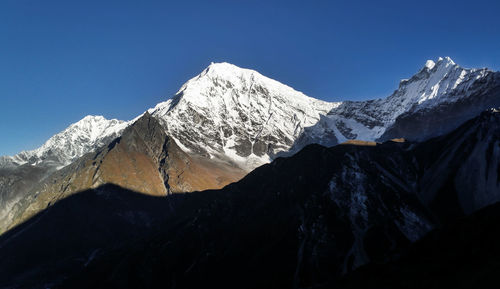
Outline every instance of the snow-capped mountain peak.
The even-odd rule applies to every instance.
[[[440,57],[438,58],[438,62],[441,62],[447,65],[453,65],[457,64],[449,57],[447,56],[445,57]]]
[[[466,69],[459,66],[449,57],[439,57],[431,69],[426,62],[426,68],[429,68],[424,72],[420,72],[413,77],[400,88],[401,93],[397,95],[407,99],[406,106],[420,105],[425,104],[418,109],[424,108],[429,105],[434,106],[441,102],[451,100],[447,98],[451,92],[457,88],[463,82],[469,82],[482,77],[486,74],[486,69]],[[408,107],[404,110],[410,109]]]
[[[37,165],[42,163],[45,165],[53,165],[57,167],[61,167],[69,164],[77,158],[86,153],[90,152],[103,145],[120,135],[124,128],[128,126],[129,122],[113,119],[108,120],[102,116],[98,116],[88,115],[77,122],[70,125],[66,129],[50,138],[40,147],[34,150],[28,151],[24,151],[12,157],[6,157],[13,163],[19,165],[26,164]]]
[[[172,98],[158,104],[147,111],[159,120],[168,135],[175,139],[181,148],[187,152],[234,163],[248,171],[273,159],[282,152],[295,151],[310,143],[318,143],[329,146],[351,139],[374,140],[384,139],[388,130],[394,128],[397,119],[404,115],[426,112],[460,102],[476,103],[471,97],[483,98],[469,114],[457,110],[454,126],[490,105],[497,106],[494,98],[482,92],[496,88],[500,75],[487,69],[466,69],[459,66],[449,57],[441,57],[436,60],[428,60],[416,74],[400,82],[398,89],[387,98],[363,101],[328,102],[312,98],[284,84],[269,78],[254,70],[242,68],[229,63],[212,63],[200,73],[186,82]],[[126,122],[115,120],[108,120],[101,116],[87,116],[50,139],[39,149],[21,153],[13,157],[0,157],[0,165],[52,163],[62,166],[120,135],[122,130],[136,119]],[[450,130],[445,128],[429,133],[421,134],[423,138]],[[408,130],[394,131],[391,135],[398,137],[408,134]]]
[[[210,98],[222,96],[215,93],[207,93],[207,90],[232,91],[236,89],[244,91],[247,95],[252,93],[257,89],[265,89],[270,90],[286,98],[290,101],[307,103],[314,102],[323,103],[325,102],[307,96],[302,93],[297,91],[292,88],[273,79],[267,77],[254,70],[242,68],[226,62],[216,63],[212,63],[206,68],[200,74],[186,82],[175,95],[182,95],[183,100],[188,100],[195,105],[204,106],[210,105],[209,100]],[[265,96],[265,94],[255,94],[258,96]],[[222,86],[222,90],[218,88]]]
[[[313,125],[318,122],[320,115],[324,115],[339,103],[326,102],[312,98],[288,86],[267,77],[254,70],[241,68],[230,63],[212,63],[198,75],[186,82],[172,99],[158,105],[148,111],[154,116],[160,119],[168,134],[174,137],[181,146],[189,151],[212,157],[223,157],[249,170],[268,161],[277,153],[289,149],[305,127]]]
[[[426,68],[430,70],[433,69],[434,65],[435,67],[435,62],[432,60],[427,60],[427,61],[425,65]]]
[[[424,66],[421,70],[422,71],[428,71],[432,73],[433,71],[451,69],[455,66],[458,66],[451,58],[447,56],[448,57],[440,57],[439,56],[437,60],[427,60]]]
[[[431,60],[427,60],[425,66],[423,67],[429,69],[427,70],[432,70],[436,65],[440,66],[449,67],[456,65],[456,64],[450,57],[446,56],[447,57],[438,57],[437,61]]]
[[[328,132],[334,131],[337,139],[341,142],[350,139],[359,139],[371,141],[379,139],[395,123],[397,118],[403,114],[413,113],[431,110],[438,107],[458,102],[475,94],[481,89],[488,87],[487,83],[492,82],[494,72],[484,69],[466,69],[459,66],[449,57],[439,57],[436,61],[428,60],[423,67],[416,74],[409,78],[401,81],[397,90],[387,98],[365,101],[347,101],[335,108],[328,114],[328,119],[323,120],[320,127],[313,130],[316,135],[321,135]],[[478,107],[479,111],[486,107]]]

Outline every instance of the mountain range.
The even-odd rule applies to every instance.
[[[410,78],[401,81],[398,89],[387,98],[363,101],[328,102],[312,98],[253,70],[240,68],[229,63],[213,63],[201,73],[184,84],[174,97],[151,108],[147,111],[159,120],[168,135],[176,141],[184,151],[231,162],[248,171],[269,162],[282,152],[288,152],[293,146],[294,152],[311,142],[333,145],[352,139],[371,141],[382,141],[403,136],[410,140],[423,140],[446,133],[488,108],[499,106],[498,97],[500,82],[500,73],[485,69],[465,69],[454,63],[448,56],[435,61],[428,60],[423,68]],[[130,121],[108,120],[100,116],[87,116],[50,139],[41,147],[35,150],[22,152],[12,157],[1,157],[0,164],[4,167],[26,164],[62,167],[69,164],[77,158],[107,143],[116,137],[128,126],[141,116]]]
[[[386,98],[363,101],[328,102],[312,98],[255,71],[224,63],[214,63],[183,85],[173,97],[129,121],[108,120],[100,116],[88,116],[51,138],[38,149],[0,158],[0,283],[4,287],[138,287],[190,288],[202,286],[253,288],[308,288],[322,286],[360,286],[351,275],[372,278],[375,264],[383,264],[385,272],[400,260],[417,258],[409,252],[432,245],[416,245],[428,235],[447,237],[442,228],[482,211],[500,200],[500,111],[500,73],[485,69],[464,69],[447,57],[428,62],[412,77],[401,81],[397,90]],[[422,241],[432,244],[441,240]]]

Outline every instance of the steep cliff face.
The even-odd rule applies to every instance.
[[[256,71],[242,68],[226,63],[213,63],[200,74],[185,83],[174,97],[148,110],[150,114],[159,120],[166,133],[176,141],[180,148],[189,154],[235,164],[247,172],[279,156],[295,153],[307,144],[314,143],[330,146],[352,139],[371,141],[381,141],[403,137],[407,139],[421,141],[449,132],[485,109],[500,106],[500,73],[484,69],[465,69],[453,62],[448,56],[435,61],[429,60],[414,76],[400,82],[399,88],[387,98],[364,101],[327,102],[309,97],[294,89],[262,75]],[[54,170],[69,164],[84,154],[95,150],[120,135],[124,129],[138,118],[127,122],[95,116],[88,116],[51,138],[39,149],[20,153],[11,157],[0,157],[0,168],[13,169],[23,164],[27,164]]]
[[[108,120],[101,116],[88,116],[71,125],[63,131],[53,136],[39,148],[31,151],[24,151],[14,156],[0,156],[0,231],[2,233],[15,216],[27,206],[27,199],[35,198],[40,189],[39,184],[49,176],[63,167],[70,164],[85,154],[94,151],[119,136],[130,123],[114,119]]]
[[[487,108],[500,106],[500,73],[485,69],[465,69],[453,62],[448,56],[434,61],[430,60],[413,76],[400,82],[399,88],[387,98],[363,101],[326,102],[310,98],[284,85],[263,76],[257,72],[225,63],[213,64],[196,77],[187,82],[172,99],[158,105],[149,111],[160,120],[164,127],[187,151],[231,161],[245,169],[250,170],[279,156],[296,152],[307,144],[314,143],[330,146],[352,139],[371,141],[383,141],[401,137],[415,141],[421,141],[449,132]]]
[[[169,163],[160,175],[169,190],[174,192],[221,188],[226,184],[239,179],[254,168],[270,161],[280,152],[289,150],[304,127],[312,125],[336,104],[313,99],[285,85],[263,76],[257,72],[225,63],[211,65],[198,76],[188,81],[172,99],[158,105],[148,111],[162,124],[162,129],[176,145],[168,148],[172,153],[168,154]],[[155,168],[158,156],[144,155],[142,151],[149,149],[143,144],[136,144],[137,134],[144,134],[140,130],[149,128],[136,126],[134,131],[126,129],[140,117],[130,121],[108,120],[99,116],[88,116],[51,138],[40,148],[10,156],[0,157],[0,195],[2,215],[13,214],[11,209],[22,210],[26,206],[25,199],[36,199],[42,188],[49,187],[56,192],[69,190],[76,191],[107,182],[117,183],[131,189],[157,195],[163,193]],[[114,139],[125,134],[125,130],[130,133],[128,141],[116,143],[116,148],[100,149]],[[87,153],[93,153],[98,160],[77,161]],[[69,169],[54,173],[59,179],[55,182],[47,177],[69,164]],[[138,147],[129,147],[129,140]],[[18,175],[26,176],[21,181]],[[139,172],[133,167],[140,167]]]
[[[51,174],[55,170],[50,170],[26,164],[25,165],[17,166],[7,169],[0,169],[0,234],[4,232],[5,228],[7,228],[17,212],[23,208],[24,204],[24,199],[29,196],[33,189],[38,183],[41,180]]]
[[[106,144],[121,134],[125,128],[134,121],[128,122],[115,119],[109,120],[101,116],[94,116],[90,115],[85,117],[49,139],[40,147],[34,150],[28,151],[24,151],[14,156],[3,156],[0,160],[0,166],[11,167],[26,164],[42,167],[52,167],[61,168],[71,163],[78,158],[87,153],[93,151]]]
[[[500,248],[498,244],[500,240],[500,204],[496,203],[470,215],[451,222],[433,231],[411,246],[405,255],[400,258],[385,264],[370,264],[346,276],[340,280],[331,283],[320,288],[369,289],[377,289],[381,288],[396,289],[433,288],[437,289],[448,288],[460,289],[477,288],[493,288],[497,286],[500,269],[497,265],[500,257]]]
[[[396,118],[394,122],[384,133],[379,139],[381,141],[399,137],[404,137],[411,140],[420,141],[445,134],[456,128],[466,121],[477,116],[486,109],[500,106],[500,72],[483,71],[478,75],[470,75],[459,84],[452,90],[447,93],[444,101],[434,105],[411,110],[403,113]]]
[[[436,61],[428,61],[422,69],[408,80],[401,81],[399,88],[388,98],[356,102],[349,101],[333,103],[311,98],[287,86],[248,69],[243,69],[227,63],[213,63],[199,75],[185,83],[175,96],[147,112],[160,123],[150,127],[140,121],[136,122],[140,117],[128,122],[107,119],[97,116],[88,116],[51,138],[41,148],[14,156],[0,158],[0,195],[2,223],[7,223],[30,203],[25,200],[43,199],[39,194],[49,189],[55,192],[73,192],[106,183],[116,183],[133,190],[155,195],[163,195],[166,191],[175,192],[218,188],[238,179],[253,169],[282,155],[291,155],[310,143],[332,146],[349,140],[382,141],[397,137],[420,141],[449,132],[487,108],[500,105],[500,74],[486,69],[464,69],[448,58],[441,58]],[[123,136],[110,147],[105,146],[118,136]],[[56,171],[67,165],[67,170]],[[77,159],[88,153],[92,155]]]
[[[173,136],[188,152],[215,157],[235,163],[248,171],[271,160],[280,152],[289,150],[304,128],[318,123],[319,118],[338,104],[311,98],[283,84],[268,78],[253,70],[243,69],[228,63],[214,63],[197,76],[188,81],[172,99],[159,104],[148,111],[161,121],[169,135]]]
[[[410,187],[392,175],[402,170],[405,174],[402,180],[415,175],[411,165],[406,165],[405,144],[390,144],[365,147],[348,145],[329,148],[312,145],[290,158],[280,158],[255,170],[239,182],[230,185],[221,190],[170,195],[157,200],[164,208],[164,215],[157,215],[155,209],[147,210],[125,200],[118,202],[128,204],[127,216],[136,222],[134,228],[146,223],[156,225],[150,229],[151,238],[129,235],[126,240],[113,241],[115,248],[108,248],[110,237],[109,231],[94,232],[85,225],[82,230],[71,230],[72,234],[83,235],[77,239],[91,240],[77,252],[65,249],[63,253],[48,254],[49,249],[43,249],[37,262],[38,266],[22,277],[20,271],[26,268],[21,256],[36,252],[36,247],[25,246],[17,240],[38,240],[47,248],[53,248],[55,242],[72,241],[65,232],[51,226],[59,215],[67,213],[63,226],[86,217],[80,210],[71,210],[89,196],[99,204],[90,214],[100,216],[110,230],[117,230],[116,236],[128,236],[124,231],[123,220],[114,214],[107,217],[102,206],[115,198],[120,198],[120,190],[109,194],[103,186],[92,191],[70,196],[50,207],[34,219],[35,225],[23,224],[0,239],[0,271],[14,279],[24,278],[25,284],[58,284],[61,277],[73,276],[78,270],[70,270],[68,264],[86,263],[90,274],[67,287],[144,287],[191,288],[201,286],[231,288],[305,287],[315,285],[350,271],[369,261],[383,261],[400,252],[413,240],[432,228],[432,222]],[[395,163],[403,164],[392,170],[382,171],[377,167]],[[52,228],[50,239],[46,234],[39,235],[46,228]],[[67,248],[67,243],[59,244],[63,248]],[[123,198],[130,198],[125,192]],[[368,166],[371,162],[379,165]]]
[[[291,157],[277,159],[252,171],[241,180],[218,190],[169,195],[155,198],[113,186],[105,185],[67,197],[42,211],[36,216],[0,237],[0,287],[20,283],[41,287],[60,285],[67,288],[137,288],[192,288],[202,286],[224,288],[298,288],[320,286],[333,282],[366,264],[390,264],[412,250],[429,231],[441,227],[499,200],[500,121],[498,109],[491,109],[464,124],[449,134],[420,143],[397,140],[380,144],[356,141],[328,148],[318,145],[310,145]],[[121,144],[121,150],[131,152],[143,147],[151,150],[142,152],[159,165],[157,172],[164,182],[176,177],[167,173],[170,161],[176,155],[174,146],[158,140],[163,130],[153,117],[146,115],[103,151],[103,158]],[[422,257],[431,258],[435,253],[445,265],[449,260],[444,252],[456,244],[444,239],[439,244],[444,250],[435,249],[432,242],[423,247],[434,248],[431,255],[422,251]],[[420,272],[434,272],[426,258]],[[74,240],[87,240],[78,244],[78,250],[72,250]],[[473,226],[486,224],[473,218]],[[468,235],[476,247],[482,244]],[[81,228],[68,228],[69,224],[77,224]],[[489,231],[480,226],[482,236]],[[460,230],[453,234],[462,239]],[[166,144],[167,150],[158,150]],[[467,242],[458,249],[466,248]],[[473,227],[467,232],[476,232]]]
[[[306,128],[303,138],[321,139],[323,135],[334,134],[339,142],[351,139],[356,139],[372,141],[377,140],[382,141],[403,137],[410,140],[419,141],[447,133],[456,128],[467,120],[476,116],[483,110],[500,105],[500,73],[485,69],[464,69],[452,61],[449,57],[439,58],[436,62],[429,60],[422,69],[410,78],[401,81],[397,90],[391,95],[386,98],[364,101],[345,101],[330,111],[327,116],[314,126]]]
[[[31,188],[23,198],[17,201],[18,205],[13,209],[8,211],[9,217],[4,219],[4,225],[3,230],[10,228],[24,221],[52,204],[77,192],[99,187],[105,184],[114,184],[129,190],[153,196],[163,196],[170,193],[183,192],[188,192],[210,188],[220,188],[229,183],[239,180],[245,173],[241,170],[223,163],[212,162],[199,158],[192,158],[178,147],[174,140],[166,135],[163,129],[156,119],[146,113],[125,129],[122,135],[93,153],[89,153],[78,159],[70,165],[54,173],[39,184]]]
[[[451,133],[428,141],[418,145],[415,149],[416,156],[421,161],[420,173],[422,177],[420,192],[423,201],[435,211],[437,215],[441,215],[444,218],[451,218],[471,213],[481,208],[494,203],[500,201],[500,113],[498,109],[489,109],[477,117],[467,122]]]

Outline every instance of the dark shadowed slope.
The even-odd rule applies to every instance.
[[[449,134],[419,144],[414,150],[415,157],[419,160],[419,177],[420,181],[419,194],[426,205],[442,220],[452,219],[472,212],[500,200],[500,109],[488,109],[475,118],[468,121]]]
[[[0,238],[0,287],[46,287],[60,280],[70,273],[79,270],[93,258],[109,249],[131,240],[144,237],[160,225],[162,220],[170,214],[169,203],[165,198],[152,197],[137,193],[112,185],[107,185],[94,189],[78,193],[60,201],[36,215],[26,222],[4,234]]]
[[[171,137],[167,136],[156,119],[146,113],[141,118],[125,129],[122,135],[103,147],[78,159],[70,165],[54,173],[36,186],[30,187],[29,193],[22,195],[17,206],[7,211],[3,229],[11,228],[44,209],[48,206],[76,192],[98,187],[103,184],[114,184],[133,191],[156,196],[163,196],[169,193],[187,192],[212,188],[221,188],[228,183],[239,180],[245,172],[233,166],[197,157],[192,157],[184,152]]]
[[[8,169],[0,169],[0,235],[10,225],[13,215],[25,205],[24,199],[31,192],[38,182],[49,175],[53,171],[27,164]]]
[[[434,226],[439,226],[469,212],[456,201],[457,197],[450,192],[450,183],[455,191],[462,188],[454,184],[456,175],[447,171],[471,169],[469,181],[478,183],[478,188],[472,188],[470,195],[481,194],[491,196],[490,203],[498,201],[494,197],[498,191],[493,185],[483,190],[480,181],[498,172],[497,168],[500,158],[496,153],[500,136],[497,132],[500,122],[497,110],[488,110],[449,135],[421,144],[390,142],[375,146],[338,146],[328,149],[318,146],[309,146],[292,158],[280,159],[255,171],[241,181],[218,192],[203,192],[207,203],[182,225],[173,229],[165,228],[154,238],[137,247],[118,250],[95,263],[64,286],[72,287],[78,285],[103,287],[116,286],[124,288],[145,287],[189,288],[203,286],[252,288],[273,287],[293,288],[324,285],[328,287],[341,285],[337,278],[363,264],[384,264],[405,255],[405,249],[411,242],[419,239]],[[433,250],[418,249],[408,257],[415,283],[406,284],[402,276],[399,285],[407,284],[409,288],[425,288],[430,285],[442,286],[456,283],[452,277],[468,268],[476,275],[487,267],[453,266],[433,283],[433,274],[440,274],[447,264],[462,261],[452,256],[471,242],[470,250],[479,252],[479,260],[494,262],[486,250],[480,249],[482,235],[460,236],[460,231],[450,236],[444,235],[424,246]],[[484,175],[474,174],[477,167],[466,163],[478,155],[476,150],[491,147],[479,155],[490,160],[481,169]],[[429,177],[433,171],[433,180],[446,185],[438,187],[437,194],[427,198]],[[438,255],[436,271],[422,267],[431,260],[434,252]],[[419,272],[427,275],[424,287],[418,284]],[[446,204],[457,209],[458,215],[448,212]],[[391,276],[389,272],[379,278],[379,284]],[[486,271],[487,279],[482,284],[488,284],[493,275]],[[422,261],[414,259],[421,254],[428,257]],[[466,255],[463,260],[474,260],[470,255]],[[437,249],[446,247],[449,242],[449,251]],[[493,230],[489,240],[497,235]],[[470,283],[476,279],[463,278]],[[441,164],[441,171],[433,168]],[[111,265],[121,263],[119,268]]]
[[[387,264],[373,264],[363,267],[349,275],[338,284],[331,284],[323,288],[344,288],[348,289],[361,288],[413,289],[422,288],[498,288],[500,284],[498,277],[500,273],[500,220],[500,204],[497,203],[482,209],[475,213],[432,232],[421,240],[412,245],[407,254],[398,261]]]
[[[458,85],[456,89],[450,92],[449,100],[439,105],[417,110],[410,110],[398,116],[395,121],[384,133],[379,139],[382,141],[394,138],[403,137],[415,141],[421,141],[448,133],[458,127],[466,121],[475,117],[488,108],[500,106],[500,72],[492,72],[482,77],[477,79],[466,85]]]
[[[89,264],[85,280],[69,286],[97,287],[120,286],[141,287],[160,286],[183,288],[204,284],[215,286],[250,288],[276,286],[280,287],[305,286],[324,282],[371,260],[380,262],[399,254],[410,242],[430,229],[431,224],[415,195],[390,176],[397,172],[390,169],[381,173],[378,166],[388,167],[393,163],[404,163],[404,144],[389,143],[375,147],[341,146],[329,149],[316,145],[309,146],[293,157],[280,159],[253,172],[241,181],[222,190],[170,196],[166,198],[186,198],[173,206],[175,217],[168,215],[162,224],[155,229],[157,235],[144,241],[119,248]],[[25,234],[42,231],[51,235],[52,246],[70,246],[60,235],[66,235],[73,218],[77,225],[86,214],[102,216],[102,224],[109,224],[106,233],[96,229],[94,239],[123,228],[106,219],[106,208],[96,206],[86,212],[66,210],[64,214],[65,223],[51,228],[34,229],[43,225],[33,224],[31,231],[24,231],[25,223],[18,228],[19,233],[8,241],[13,244],[20,240],[19,246],[12,249],[2,248],[5,259],[19,260],[26,253],[37,249],[46,252],[47,245],[39,249],[35,238]],[[4,263],[10,278],[25,278],[26,282],[37,282],[37,277],[46,280],[48,274],[36,275],[40,267],[51,268],[53,262],[43,257],[38,262],[27,259],[17,267]],[[60,254],[48,255],[64,264],[69,253],[60,250]],[[76,197],[65,199],[66,206],[82,206]],[[47,211],[57,217],[63,207],[56,204]],[[100,246],[86,245],[88,254]],[[23,277],[23,271],[35,270],[32,276]],[[77,228],[75,234],[94,234]],[[354,189],[358,190],[354,197],[349,193]],[[390,155],[394,157],[375,157]]]
[[[63,224],[53,221],[65,207],[55,205],[40,215],[53,227],[44,228],[43,222],[25,223],[1,239],[0,246],[6,242],[12,247],[1,247],[2,260],[23,260],[17,267],[4,261],[0,265],[0,280],[6,280],[3,285],[55,283],[64,288],[151,288],[187,288],[206,287],[229,288],[298,288],[335,285],[340,277],[366,264],[383,264],[403,257],[408,247],[434,228],[469,213],[460,201],[461,184],[457,182],[457,172],[470,170],[470,182],[480,184],[498,174],[498,144],[500,137],[496,132],[500,123],[498,110],[488,110],[448,135],[419,144],[408,142],[388,142],[376,145],[341,145],[330,148],[314,145],[308,146],[292,157],[280,158],[255,170],[240,181],[221,190],[172,195],[161,199],[165,213],[158,216],[159,224],[137,235],[127,235],[128,229],[115,220],[116,216],[98,205],[85,211],[66,209]],[[120,242],[111,242],[112,248],[101,248],[101,243],[83,242],[85,256],[98,249],[100,253],[73,266],[60,266],[75,259],[69,251],[47,251],[50,246],[37,246],[37,234],[51,235],[51,246],[70,246],[71,241],[65,240],[66,228],[73,223],[79,225],[88,214],[99,216],[108,231],[75,229],[74,233],[81,240],[88,238],[104,239],[115,230]],[[478,187],[469,192],[473,196],[497,196],[497,186]],[[69,198],[65,200],[67,208],[80,207],[79,199]],[[487,152],[490,161],[466,164],[480,155],[484,160]],[[492,197],[473,210],[497,201]],[[39,259],[24,254],[40,251]],[[128,215],[143,210],[132,206]],[[54,275],[40,273],[40,269],[53,271]],[[475,174],[477,168],[485,174]],[[155,210],[145,213],[156,215]],[[455,212],[446,211],[450,206]]]

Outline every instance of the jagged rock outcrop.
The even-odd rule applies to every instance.
[[[279,156],[295,153],[307,144],[314,143],[330,146],[352,139],[371,141],[381,141],[403,137],[407,139],[421,141],[449,132],[467,120],[476,116],[484,109],[500,106],[500,73],[485,69],[465,69],[455,63],[447,56],[434,61],[429,60],[421,70],[409,79],[401,81],[398,89],[388,98],[364,101],[327,102],[311,98],[287,86],[249,69],[243,69],[227,63],[213,63],[200,74],[187,82],[173,98],[159,104],[147,111],[158,120],[167,134],[176,141],[180,148],[192,157],[235,165],[247,172]],[[88,116],[48,140],[41,148],[11,157],[0,157],[0,166],[6,176],[22,164],[43,168],[46,172],[33,179],[33,183],[39,182],[55,170],[69,164],[84,154],[95,150],[121,134],[123,130],[137,119],[127,122]],[[5,186],[0,190],[0,195],[10,195],[12,190]]]
[[[37,186],[50,175],[87,153],[94,151],[119,136],[130,123],[114,119],[108,120],[101,116],[88,116],[71,125],[63,131],[53,136],[39,148],[31,151],[24,151],[14,156],[0,156],[0,231],[2,233],[15,216],[27,206],[26,199],[35,198],[38,191]]]
[[[232,162],[249,171],[275,158],[278,153],[289,150],[305,127],[314,125],[324,115],[338,104],[312,98],[287,86],[249,69],[243,69],[228,63],[213,63],[200,74],[185,83],[173,98],[149,110],[152,115],[158,118],[165,128],[169,135],[173,136],[187,151]]]
[[[423,201],[433,210],[435,214],[445,219],[454,218],[468,214],[493,203],[500,201],[500,110],[493,108],[483,112],[477,117],[468,121],[453,132],[418,145],[415,149],[415,154],[420,163],[421,182],[420,187],[420,195]]]
[[[500,269],[497,265],[500,257],[500,248],[498,244],[500,240],[500,204],[496,203],[470,215],[451,222],[433,231],[418,242],[414,243],[401,258],[385,264],[370,264],[351,273],[340,280],[326,284],[320,288],[369,289],[404,289],[427,288],[437,289],[448,288],[458,289],[479,288],[489,289],[497,287]]]
[[[144,204],[152,197],[115,187],[101,186],[81,194],[73,194],[42,211],[35,217],[15,228],[0,238],[0,286],[24,283],[30,286],[60,286],[64,288],[112,287],[129,288],[133,287],[190,288],[202,286],[224,288],[297,288],[331,285],[365,264],[390,264],[406,254],[433,228],[438,228],[500,200],[498,193],[500,152],[500,110],[490,109],[447,135],[420,143],[398,140],[379,143],[355,141],[328,148],[318,145],[309,145],[293,156],[276,160],[253,171],[240,181],[217,190],[156,197],[151,211]],[[148,148],[161,146],[153,131],[122,145],[130,151],[147,143]],[[142,132],[157,126],[154,119],[147,115],[136,124]],[[64,228],[72,223],[81,225],[82,229],[71,230],[70,236]],[[78,251],[69,249],[74,238],[87,241],[78,243]],[[130,222],[141,234],[126,234]],[[132,126],[114,146],[134,133]],[[164,154],[152,151],[145,154],[161,159]],[[91,210],[79,209],[90,204],[98,204]],[[53,248],[58,246],[65,249],[59,253]],[[106,214],[110,207],[114,208],[113,214]],[[120,205],[115,208],[111,204],[114,200]],[[97,225],[94,216],[101,218]],[[120,240],[111,242],[118,235]],[[92,222],[83,222],[88,217]]]
[[[429,60],[421,70],[410,78],[401,81],[397,90],[391,95],[386,98],[363,101],[345,101],[335,107],[316,125],[305,129],[303,138],[307,138],[311,135],[320,140],[322,135],[329,135],[334,134],[339,143],[351,139],[357,139],[369,141],[384,141],[401,137],[414,141],[421,141],[450,132],[466,121],[476,116],[486,109],[500,106],[500,73],[485,69],[464,69],[452,61],[449,57],[439,58],[436,62]]]
[[[213,162],[199,158],[193,158],[180,149],[173,139],[166,135],[162,127],[156,119],[147,112],[125,129],[122,135],[96,151],[85,155],[71,164],[54,173],[43,181],[30,189],[28,194],[18,201],[18,205],[14,209],[9,211],[9,217],[4,219],[4,230],[19,224],[52,204],[77,192],[99,187],[105,184],[114,184],[129,190],[153,196],[163,196],[169,193],[188,192],[210,188],[220,188],[229,183],[240,179],[245,173],[241,170],[223,163]]]
[[[382,141],[402,137],[411,140],[424,140],[449,132],[485,109],[500,106],[500,73],[485,69],[465,69],[453,62],[448,56],[435,61],[429,60],[413,77],[401,81],[397,90],[386,98],[364,101],[327,102],[309,97],[285,85],[264,76],[253,70],[240,68],[229,63],[213,63],[200,74],[185,83],[174,97],[157,105],[148,111],[159,120],[168,135],[175,139],[181,148],[189,154],[215,158],[236,164],[245,170],[249,171],[291,150],[295,152],[309,143],[317,143],[329,146],[351,139],[359,139],[369,141]],[[12,157],[0,157],[0,166],[4,168],[25,164],[62,167],[69,164],[77,158],[107,143],[121,134],[124,129],[134,121],[107,120],[102,117],[88,116],[51,138],[39,149],[21,153]]]
[[[112,140],[120,135],[125,128],[134,121],[127,122],[115,119],[108,120],[102,116],[94,116],[90,115],[85,117],[49,139],[39,148],[29,151],[24,151],[14,156],[6,156],[0,157],[0,167],[6,167],[19,166],[25,164],[41,167],[50,167],[61,168],[71,163],[78,158],[87,153],[95,150],[108,143]]]

